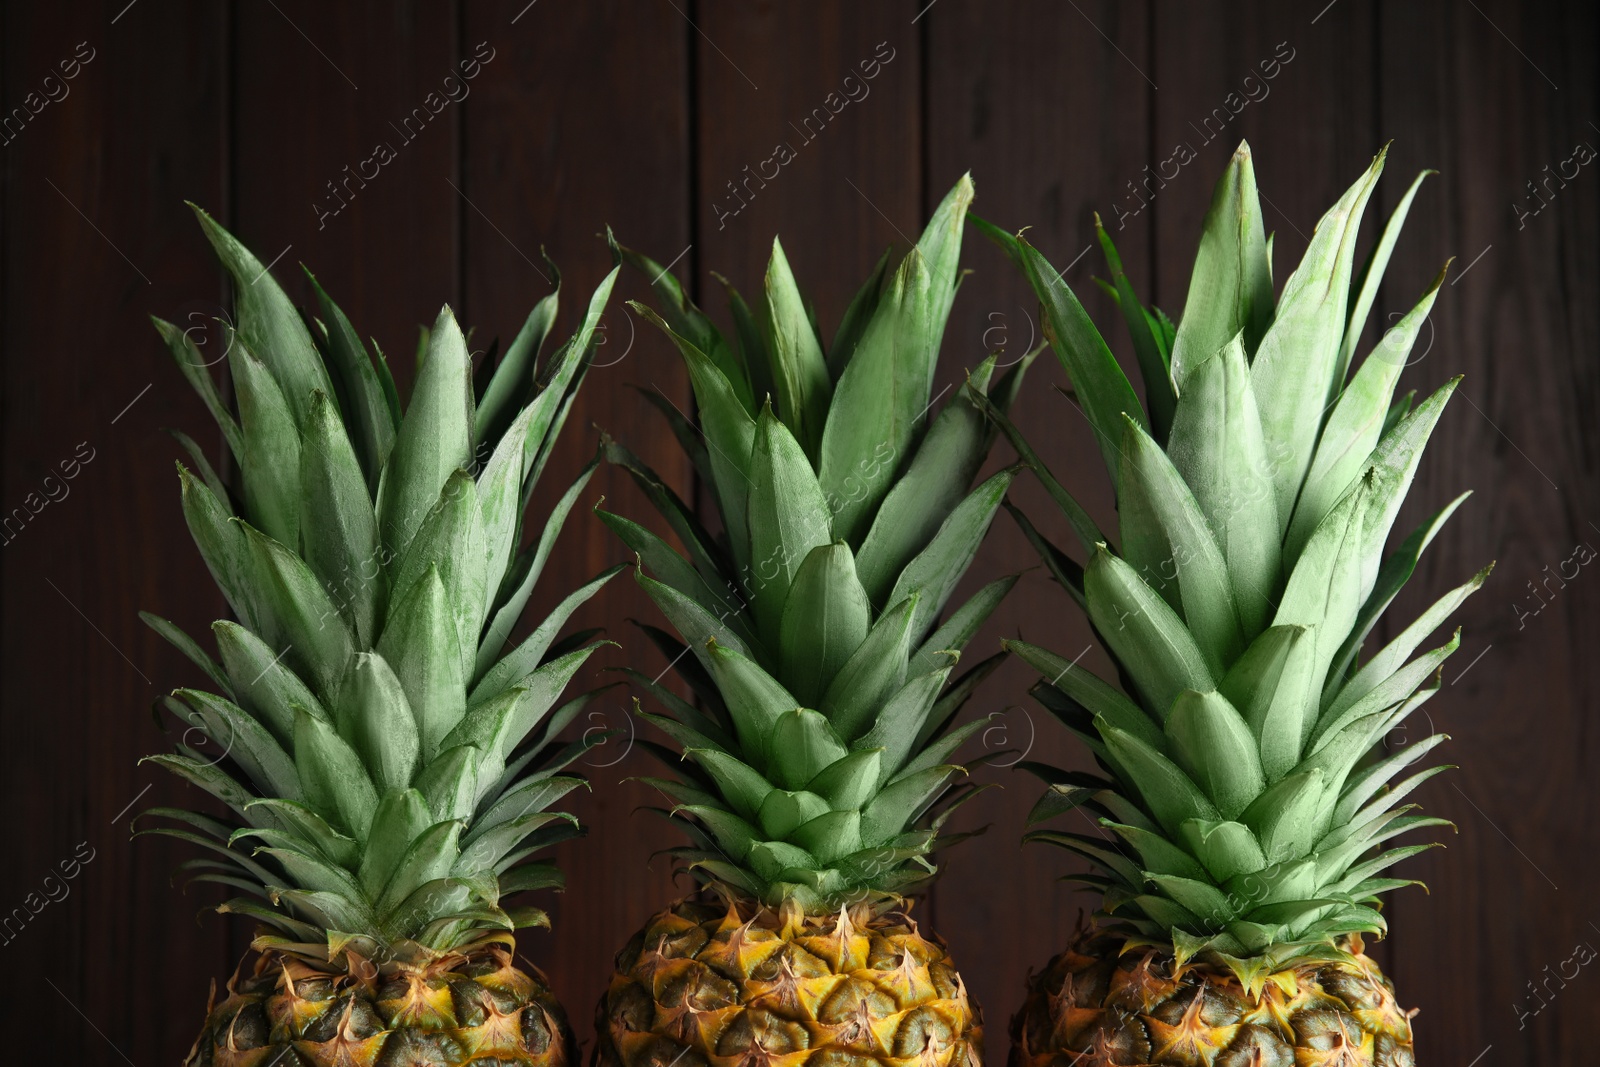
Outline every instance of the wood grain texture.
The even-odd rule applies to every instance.
[[[0,959],[15,977],[0,1005],[9,1035],[46,1033],[61,1063],[170,1065],[189,1048],[211,978],[224,979],[249,939],[245,926],[195,911],[215,896],[168,889],[179,843],[128,838],[129,804],[193,802],[193,791],[134,761],[168,743],[144,713],[156,695],[196,673],[135,617],[145,607],[199,634],[222,610],[179,516],[165,425],[188,429],[218,459],[218,437],[144,320],[148,312],[200,327],[228,294],[182,200],[205,204],[251,244],[299,300],[303,260],[407,380],[417,328],[450,301],[482,350],[511,334],[547,287],[541,244],[564,270],[562,334],[609,266],[602,227],[672,267],[705,306],[721,314],[714,269],[748,292],[758,286],[776,232],[827,329],[886,244],[904,247],[951,182],[971,170],[980,215],[1030,236],[1072,284],[1131,370],[1124,333],[1091,278],[1104,273],[1092,216],[1104,217],[1139,292],[1177,315],[1212,183],[1240,137],[1253,147],[1281,284],[1322,212],[1386,140],[1394,142],[1363,242],[1421,167],[1441,168],[1416,201],[1365,337],[1372,343],[1450,255],[1457,260],[1401,388],[1426,389],[1465,371],[1396,528],[1406,530],[1464,487],[1477,492],[1434,544],[1386,625],[1388,633],[1491,558],[1499,569],[1458,618],[1466,638],[1424,720],[1391,746],[1443,729],[1456,771],[1417,796],[1461,832],[1399,870],[1432,886],[1395,894],[1381,954],[1417,1017],[1419,1063],[1481,1066],[1588,1063],[1595,968],[1571,972],[1575,944],[1600,945],[1600,791],[1596,785],[1600,578],[1560,574],[1579,542],[1599,548],[1600,169],[1551,178],[1580,142],[1600,147],[1595,9],[1572,0],[1532,8],[1502,0],[1269,4],[902,0],[874,5],[618,1],[159,4],[5,7],[0,124],[84,41],[96,51],[62,97],[4,128],[0,518],[45,499],[81,441],[96,457],[0,547],[0,697],[7,734],[0,788],[14,843],[0,876]],[[1058,850],[1016,844],[1037,783],[995,765],[975,773],[998,785],[959,817],[990,831],[941,857],[946,875],[918,914],[948,940],[987,1019],[995,1062],[1026,974],[1062,945],[1087,898],[1054,879],[1081,867]],[[688,888],[654,852],[676,842],[625,778],[655,769],[620,740],[585,767],[596,788],[573,799],[590,835],[559,849],[570,889],[547,904],[555,928],[523,938],[523,954],[548,972],[584,1040],[615,951],[648,914]],[[598,427],[616,433],[691,497],[694,481],[666,427],[628,386],[653,384],[690,410],[678,357],[614,303],[606,343],[535,501],[544,508],[593,453]],[[1019,357],[1038,330],[1033,300],[996,252],[972,234],[935,391],[997,348]],[[1047,353],[1035,366],[1016,416],[1104,525],[1114,519],[1104,473],[1085,422],[1050,386],[1066,377]],[[1026,695],[1030,672],[1009,663],[966,712],[1001,715],[971,754],[1087,765],[1087,756]],[[1070,600],[1034,569],[968,652],[974,662],[1015,633],[1075,655],[1092,641]],[[658,615],[623,574],[579,618],[622,642],[580,680],[595,685],[608,665],[666,666],[627,620]],[[625,553],[585,509],[571,519],[533,611]],[[1031,550],[1002,516],[966,584],[1030,566]],[[601,469],[585,496],[636,517],[651,513],[627,481]],[[85,840],[96,850],[61,900],[40,908],[45,876]],[[1062,545],[1071,537],[1036,487],[1022,482],[1014,497]],[[630,728],[620,694],[587,726]],[[1172,178],[1150,178],[1183,142],[1195,152]],[[483,43],[494,55],[467,81],[459,68]],[[625,275],[617,296],[642,297],[645,279]],[[360,178],[381,143],[394,157]],[[1094,647],[1081,664],[1110,674]]]
[[[1584,4],[1534,14],[1511,4],[1478,1],[1476,7],[1429,3],[1404,11],[1386,4],[1381,32],[1382,124],[1399,136],[1396,155],[1405,175],[1427,165],[1444,171],[1420,197],[1390,271],[1382,311],[1398,312],[1445,256],[1458,257],[1430,320],[1436,328],[1430,352],[1407,371],[1401,387],[1431,388],[1452,373],[1467,375],[1440,426],[1398,525],[1406,529],[1465,486],[1475,493],[1436,542],[1393,614],[1402,621],[1491,559],[1499,562],[1491,580],[1460,614],[1464,649],[1445,667],[1443,692],[1426,708],[1435,726],[1455,738],[1443,751],[1461,769],[1424,789],[1421,802],[1460,827],[1444,848],[1416,858],[1405,873],[1428,882],[1432,894],[1401,893],[1391,908],[1394,975],[1408,1001],[1425,1007],[1419,1018],[1419,1062],[1470,1063],[1474,1058],[1521,1065],[1578,1062],[1594,1057],[1585,1037],[1596,975],[1569,962],[1578,944],[1600,947],[1600,865],[1595,848],[1600,796],[1594,784],[1597,621],[1600,591],[1590,566],[1565,565],[1579,543],[1600,549],[1595,432],[1597,320],[1595,290],[1596,174],[1539,189],[1548,206],[1521,221],[1515,208],[1539,209],[1531,192],[1581,141],[1600,148],[1592,54],[1596,13]]]
[[[144,806],[189,802],[189,789],[135,760],[169,742],[151,726],[150,707],[166,686],[188,675],[188,663],[138,620],[143,607],[201,634],[222,607],[187,540],[171,462],[180,453],[163,426],[205,427],[209,417],[178,375],[145,316],[156,310],[188,327],[218,310],[218,278],[183,199],[218,200],[225,186],[219,148],[226,138],[226,18],[211,5],[194,2],[153,20],[121,19],[88,8],[7,6],[4,17],[5,113],[51,99],[24,125],[6,130],[3,497],[7,519],[38,509],[21,529],[8,525],[0,558],[4,598],[0,694],[7,740],[0,792],[14,832],[0,875],[9,1028],[51,1034],[52,1049],[13,1053],[91,1064],[174,1057],[189,1047],[211,979],[225,977],[238,944],[223,922],[193,920],[202,895],[182,896],[169,886],[175,865],[191,854],[183,844],[155,838],[130,841],[131,819]],[[78,58],[77,76],[65,79],[60,63]],[[70,879],[60,869],[75,856],[84,862]],[[172,40],[168,18],[185,28]]]
[[[1321,214],[1358,178],[1388,135],[1373,128],[1375,79],[1358,74],[1372,65],[1372,5],[1358,0],[1341,0],[1313,24],[1318,9],[1284,5],[1206,3],[1166,6],[1155,23],[1154,60],[1162,90],[1157,94],[1152,152],[1158,159],[1184,158],[1179,147],[1189,147],[1194,157],[1138,217],[1159,235],[1155,300],[1176,316],[1186,298],[1195,248],[1213,186],[1240,140],[1250,141],[1267,229],[1274,234],[1274,278],[1279,287],[1298,261]],[[1138,201],[1122,200],[1131,210]]]
[[[913,244],[921,230],[923,173],[919,118],[921,63],[918,31],[900,5],[871,5],[859,9],[713,0],[697,6],[697,115],[699,119],[697,277],[705,305],[721,308],[725,302],[707,271],[722,273],[744,293],[758,292],[777,235],[798,281],[815,306],[826,337],[885,248]]]
[[[243,5],[238,16],[234,100],[236,130],[230,152],[234,172],[227,213],[235,234],[255,251],[297,303],[305,306],[312,296],[299,264],[309,268],[362,334],[376,339],[404,392],[411,379],[419,327],[432,324],[442,305],[460,301],[462,218],[458,196],[462,108],[446,91],[446,78],[459,77],[457,61],[473,52],[460,44],[455,3],[393,5],[377,1],[331,5],[299,0],[274,0],[273,4]],[[468,87],[498,74],[492,61]]]

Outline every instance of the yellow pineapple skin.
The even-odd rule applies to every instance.
[[[775,910],[750,904],[681,901],[653,917],[618,955],[617,969],[596,1011],[596,1067],[980,1067],[982,1023],[941,939],[923,934],[904,912],[845,908],[837,915],[807,916],[794,909]]]
[[[380,968],[363,959],[342,972],[320,967],[301,958],[270,951],[258,954],[248,976],[243,963],[227,985],[225,1000],[210,1007],[204,1027],[184,1067],[453,1067],[470,1064],[488,1067],[567,1067],[577,1048],[565,1014],[538,969],[519,970],[506,948],[496,945],[417,966],[391,965]]]
[[[1191,961],[1175,975],[1173,954],[1148,948],[1128,948],[1120,936],[1087,931],[1030,980],[1024,1005],[1011,1022],[1009,1067],[1198,1067],[1414,1067],[1411,1012],[1399,1009],[1390,981],[1364,952],[1359,936],[1340,945],[1352,956],[1348,963],[1306,959],[1271,975],[1255,997],[1227,969]]]

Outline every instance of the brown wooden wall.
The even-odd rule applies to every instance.
[[[1297,258],[1317,217],[1387,139],[1395,141],[1376,209],[1387,212],[1416,170],[1438,167],[1414,208],[1374,319],[1406,309],[1447,256],[1457,260],[1402,389],[1467,374],[1418,478],[1402,529],[1468,486],[1477,492],[1427,555],[1396,617],[1497,558],[1495,577],[1461,614],[1466,639],[1428,713],[1460,770],[1429,785],[1420,798],[1461,832],[1403,869],[1433,888],[1398,893],[1381,955],[1417,1018],[1424,1065],[1600,1063],[1590,1040],[1600,969],[1575,965],[1600,940],[1600,577],[1569,562],[1580,544],[1599,546],[1596,164],[1571,172],[1576,145],[1600,145],[1594,5],[1486,0],[1251,2],[753,2],[738,0],[348,2],[113,0],[102,3],[5,4],[3,28],[3,512],[48,502],[0,548],[5,836],[0,915],[23,906],[60,864],[78,862],[66,891],[0,943],[7,1062],[175,1064],[194,1037],[210,980],[227,974],[249,934],[168,887],[181,845],[129,836],[130,808],[194,798],[137,757],[165,745],[146,709],[196,673],[135,618],[148,608],[198,633],[222,610],[179,518],[168,425],[190,429],[215,453],[218,436],[145,322],[151,312],[188,325],[216,312],[226,290],[183,200],[212,209],[303,299],[302,261],[399,364],[443,301],[487,337],[508,337],[543,292],[541,244],[566,272],[570,311],[610,265],[598,232],[607,222],[714,300],[713,269],[752,287],[776,230],[829,323],[885,245],[903,241],[963,170],[975,174],[981,214],[1032,234],[1105,323],[1109,310],[1093,286],[1092,213],[1107,218],[1139,289],[1177,313],[1209,188],[1241,135],[1253,144],[1281,275]],[[1055,881],[1074,861],[1016,841],[1035,786],[1005,771],[984,771],[1004,786],[968,809],[990,832],[946,857],[948,873],[922,911],[949,941],[989,1018],[996,1061],[1026,973],[1064,942],[1085,899]],[[554,932],[524,938],[585,1036],[615,948],[674,892],[661,824],[632,810],[650,798],[622,779],[647,765],[635,754],[590,770],[596,788],[575,801],[591,835],[560,850],[571,888],[553,904]],[[630,384],[653,384],[689,403],[677,358],[616,310],[607,318],[610,364],[590,376],[548,481],[561,482],[593,451],[596,425],[619,433],[688,491],[688,467]],[[1034,331],[1032,302],[993,251],[972,237],[939,385],[1000,344],[1020,354]],[[1041,362],[1017,417],[1103,515],[1110,505],[1085,423],[1048,385],[1060,372]],[[1032,571],[974,650],[1016,631],[1075,655],[1090,639],[1067,598]],[[1083,757],[1024,697],[1028,672],[1013,664],[994,679],[974,710],[1007,712],[990,743],[1072,761]],[[590,516],[577,515],[551,573],[574,582],[624,555]],[[661,662],[624,619],[653,613],[624,579],[588,607],[646,670]],[[469,90],[406,142],[394,128],[482,44],[493,52]],[[1027,565],[1027,545],[1003,518],[968,581]],[[395,159],[328,218],[329,190],[384,141]],[[783,142],[795,158],[734,213],[729,191]],[[1146,204],[1131,190],[1182,141],[1197,155]],[[618,475],[602,470],[591,493],[636,514],[645,506]],[[847,90],[857,96],[812,137],[802,119]],[[1219,136],[1205,117],[1231,104],[1239,111]],[[844,83],[875,57],[877,77]]]

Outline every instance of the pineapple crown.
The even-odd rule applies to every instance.
[[[616,276],[613,270],[592,296],[583,324],[540,368],[538,357],[555,319],[559,289],[539,302],[498,364],[486,357],[476,390],[467,342],[447,307],[424,337],[414,390],[404,410],[381,351],[372,359],[343,313],[311,278],[321,316],[303,318],[255,256],[197,207],[201,225],[234,282],[237,324],[223,322],[238,417],[225,404],[190,333],[158,319],[154,324],[220,427],[237,475],[230,489],[192,439],[177,433],[194,466],[179,465],[184,514],[198,549],[237,619],[213,624],[221,664],[171,622],[146,614],[146,621],[202,668],[219,692],[179,689],[161,703],[224,749],[222,757],[198,749],[191,730],[170,754],[148,757],[224,802],[225,819],[167,807],[144,813],[176,821],[144,832],[180,837],[211,853],[184,865],[196,879],[244,891],[218,909],[257,918],[266,932],[255,943],[328,964],[344,958],[413,959],[470,947],[547,920],[537,908],[501,906],[507,893],[561,885],[560,871],[529,856],[580,831],[571,815],[548,808],[583,780],[559,773],[587,747],[552,742],[592,693],[552,710],[567,683],[596,646],[594,630],[556,640],[570,614],[621,568],[610,570],[572,593],[526,639],[502,655],[567,514],[598,461],[590,464],[556,505],[533,544],[521,550],[527,504],[590,361],[596,325]]]
[[[951,729],[956,712],[1000,657],[979,664],[949,685],[959,652],[1016,581],[1008,577],[987,585],[937,625],[1015,475],[1007,469],[972,487],[994,434],[978,405],[961,390],[929,421],[935,364],[957,285],[960,242],[973,187],[965,176],[942,202],[920,239],[891,274],[887,252],[849,307],[827,348],[777,241],[754,309],[728,287],[737,348],[688,300],[676,279],[647,258],[614,244],[616,256],[651,276],[663,315],[633,305],[671,336],[688,367],[700,419],[696,428],[660,393],[647,394],[666,416],[714,501],[723,531],[714,537],[658,475],[615,441],[604,445],[609,459],[628,470],[686,549],[682,556],[652,531],[618,514],[598,513],[639,557],[638,580],[680,636],[645,628],[700,700],[698,708],[636,671],[631,675],[666,711],[645,717],[674,740],[684,756],[653,746],[680,777],[648,780],[670,799],[694,846],[673,853],[698,877],[737,897],[819,913],[846,905],[894,902],[926,883],[936,871],[927,854],[958,837],[941,831],[952,809],[977,788],[952,782],[964,770],[951,757],[982,721]],[[971,373],[971,392],[1004,410],[1020,385],[1027,360],[995,379],[992,357]]]
[[[1142,943],[1170,945],[1180,963],[1197,954],[1229,966],[1249,985],[1296,957],[1341,954],[1341,936],[1384,931],[1379,894],[1413,882],[1378,875],[1429,844],[1373,851],[1404,832],[1448,823],[1416,815],[1400,801],[1443,767],[1395,779],[1444,739],[1440,734],[1385,755],[1380,740],[1437,692],[1439,667],[1460,639],[1413,657],[1417,648],[1487,577],[1487,569],[1440,600],[1363,663],[1362,645],[1464,494],[1427,519],[1386,558],[1382,552],[1429,436],[1459,379],[1448,382],[1415,408],[1394,389],[1445,273],[1350,375],[1350,362],[1409,206],[1427,172],[1409,186],[1353,283],[1354,237],[1385,160],[1383,152],[1320,221],[1301,262],[1274,303],[1270,258],[1248,145],[1241,145],[1215,190],[1180,325],[1137,301],[1104,227],[1096,227],[1144,381],[1146,410],[1076,297],[1028,241],[977,222],[1021,266],[1042,303],[1048,338],[1069,375],[1116,489],[1120,547],[1101,531],[998,410],[992,413],[1065,514],[1088,562],[1081,566],[1015,513],[1054,576],[1082,607],[1122,674],[1124,693],[1054,653],[1019,641],[1007,645],[1044,675],[1032,694],[1090,746],[1104,775],[1028,765],[1051,785],[1029,822],[1084,809],[1116,837],[1045,829],[1028,835],[1084,854],[1101,873],[1082,879],[1105,892],[1104,912]]]

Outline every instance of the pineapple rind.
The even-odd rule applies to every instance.
[[[1349,939],[1337,956],[1325,959],[1303,956],[1264,975],[1253,986],[1242,982],[1226,968],[1201,964],[1177,965],[1169,952],[1147,947],[1124,947],[1115,935],[1085,933],[1037,974],[1030,976],[1027,998],[1012,1022],[1009,1067],[1044,1067],[1064,1061],[1088,1067],[1134,1062],[1159,1067],[1207,1063],[1222,1067],[1324,1067],[1360,1063],[1383,1067],[1414,1067],[1411,1012],[1399,1008],[1391,982],[1363,952],[1359,937]]]
[[[560,502],[534,547],[519,552],[529,494],[585,373],[615,270],[596,289],[578,332],[534,370],[555,313],[555,293],[540,303],[493,373],[475,391],[466,340],[447,307],[428,332],[411,402],[402,410],[383,356],[371,358],[342,313],[314,281],[322,318],[303,319],[273,278],[245,247],[197,208],[196,215],[235,283],[235,324],[224,324],[239,419],[224,405],[194,339],[167,322],[155,325],[221,427],[238,479],[231,489],[203,462],[198,476],[179,464],[185,515],[200,552],[238,620],[215,624],[220,663],[164,619],[145,618],[200,666],[221,692],[178,689],[162,704],[189,726],[173,754],[150,758],[222,800],[232,812],[225,820],[169,808],[147,813],[179,822],[143,831],[178,836],[210,850],[195,877],[245,891],[220,910],[252,916],[262,927],[256,948],[335,970],[351,957],[414,964],[491,946],[505,931],[545,922],[539,909],[502,906],[505,893],[560,884],[560,873],[531,854],[578,831],[573,817],[551,807],[583,779],[562,772],[584,749],[551,745],[590,695],[556,706],[564,687],[598,644],[555,638],[570,614],[621,568],[613,568],[574,593],[521,644],[501,655],[560,526],[599,460],[590,463]]]
[[[268,952],[257,957],[248,975],[242,969],[229,981],[223,1001],[208,1010],[206,1025],[185,1063],[187,1067],[230,1067],[234,1065],[329,1067],[407,1063],[453,1064],[488,1063],[526,1067],[563,1067],[576,1057],[577,1045],[564,1011],[539,970],[516,968],[505,946],[490,942],[466,953],[419,965],[389,963],[381,967],[360,958],[352,966],[329,970],[308,965],[303,959]]]
[[[1383,152],[1323,219],[1273,307],[1267,249],[1249,149],[1242,144],[1217,188],[1190,288],[1190,305],[1174,333],[1136,303],[1107,234],[1100,232],[1136,348],[1151,348],[1167,373],[1145,376],[1155,418],[1123,408],[1132,390],[1076,299],[1025,238],[983,227],[1024,268],[1043,302],[1051,340],[1103,445],[1118,494],[1121,548],[1112,545],[1007,422],[1006,431],[1065,512],[1088,561],[1082,568],[1024,521],[1025,532],[1088,615],[1122,673],[1130,699],[1065,658],[1020,640],[1006,645],[1043,674],[1034,695],[1092,748],[1103,775],[1031,767],[1050,784],[1029,822],[1077,811],[1111,837],[1038,829],[1027,836],[1073,849],[1093,862],[1106,899],[1100,916],[1133,946],[1164,948],[1180,967],[1191,960],[1225,970],[1248,988],[1297,961],[1340,956],[1342,938],[1385,932],[1381,894],[1413,882],[1379,875],[1430,844],[1378,850],[1391,837],[1445,822],[1416,815],[1401,800],[1438,767],[1401,782],[1396,776],[1434,746],[1428,740],[1381,761],[1381,741],[1438,690],[1440,668],[1460,638],[1416,656],[1417,649],[1487,577],[1488,568],[1440,600],[1382,649],[1360,661],[1361,644],[1459,498],[1385,558],[1384,545],[1431,432],[1459,378],[1415,406],[1394,399],[1395,384],[1443,280],[1443,272],[1346,382],[1351,352],[1417,184],[1403,198],[1362,276],[1352,282],[1355,232],[1383,165]]]
[[[934,877],[929,853],[960,838],[940,830],[953,807],[975,792],[952,757],[972,727],[951,730],[952,717],[990,663],[950,681],[961,650],[1015,580],[996,581],[938,623],[1017,471],[1007,468],[973,486],[995,433],[974,395],[1003,411],[1016,393],[1032,353],[999,375],[996,356],[985,360],[932,418],[934,366],[957,284],[960,243],[973,185],[964,176],[942,203],[919,241],[892,272],[884,259],[855,299],[827,349],[777,243],[761,294],[752,306],[729,289],[739,344],[733,346],[687,298],[675,278],[647,258],[613,243],[616,256],[652,278],[661,313],[633,305],[670,335],[686,362],[698,409],[698,434],[680,414],[668,418],[714,497],[723,532],[713,537],[648,466],[608,437],[606,455],[632,475],[684,546],[682,555],[640,524],[602,510],[597,513],[639,557],[638,579],[679,635],[645,629],[700,700],[698,709],[641,675],[637,679],[662,707],[645,718],[672,738],[685,761],[664,753],[679,777],[657,785],[693,844],[673,853],[698,878],[770,908],[793,904],[816,916],[868,901],[889,908]]]
[[[618,955],[617,969],[596,1011],[595,1067],[642,1067],[675,1062],[688,1067],[727,1067],[754,1059],[796,1064],[825,1063],[854,1067],[974,1067],[982,1061],[982,1020],[939,938],[925,935],[905,913],[843,908],[835,915],[803,915],[799,908],[680,902],[653,917]]]

